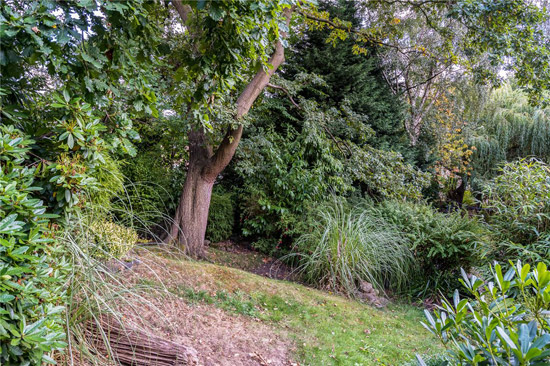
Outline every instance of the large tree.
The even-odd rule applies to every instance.
[[[519,74],[521,84],[529,88],[534,100],[549,85],[548,70],[549,53],[538,25],[544,20],[542,10],[524,1],[485,0],[480,2],[462,1],[417,2],[413,1],[374,1],[365,4],[364,20],[359,27],[318,10],[306,1],[265,1],[227,0],[214,2],[173,0],[171,4],[177,11],[183,24],[182,42],[185,46],[180,48],[180,61],[172,75],[175,80],[173,92],[177,94],[180,102],[175,108],[189,124],[188,133],[190,155],[187,176],[173,224],[166,241],[176,242],[183,246],[188,254],[201,257],[204,253],[203,245],[212,188],[217,177],[232,159],[242,134],[244,118],[284,60],[285,37],[291,32],[298,34],[304,26],[331,29],[329,40],[334,41],[350,38],[356,42],[355,53],[367,52],[370,46],[386,47],[401,52],[419,52],[436,60],[444,58],[445,63],[473,71],[485,79],[495,80],[496,66],[504,63]],[[407,38],[397,15],[418,14],[443,41],[430,50],[416,44],[405,45],[395,40]],[[224,103],[234,110],[230,121],[215,117],[215,103]],[[216,131],[226,130],[224,138],[216,139]],[[296,17],[303,21],[296,25],[292,21]],[[235,88],[242,90],[238,96],[233,94]],[[442,14],[449,22],[439,21]]]
[[[186,29],[184,41],[190,43],[182,58],[188,63],[179,68],[175,75],[184,83],[182,114],[191,124],[188,132],[189,148],[189,159],[187,175],[173,224],[166,238],[168,242],[176,242],[183,246],[188,254],[200,257],[204,255],[203,246],[213,185],[217,177],[232,159],[243,131],[242,120],[268,83],[271,77],[284,60],[283,40],[289,27],[293,9],[289,3],[268,1],[252,2],[246,1],[192,2],[188,4],[178,1],[172,1]],[[234,124],[217,126],[214,119],[211,123],[212,109],[217,98],[227,98],[235,83],[244,79],[256,69],[255,74],[236,99],[234,107]],[[228,130],[216,148],[212,143],[213,137],[208,135],[216,127]]]
[[[320,76],[326,82],[322,85],[308,84],[300,95],[314,99],[326,107],[338,107],[346,100],[352,110],[366,117],[366,122],[373,130],[375,134],[369,141],[371,147],[388,149],[404,153],[409,147],[404,127],[405,105],[399,96],[392,94],[392,90],[383,78],[381,56],[386,51],[383,47],[372,45],[367,48],[367,54],[359,54],[353,51],[356,44],[352,38],[341,40],[336,44],[330,40],[331,30],[319,30],[310,27],[288,51],[287,61],[282,69],[283,76],[294,75],[299,72],[312,73]],[[358,2],[353,0],[340,0],[335,2],[322,0],[319,4],[319,8],[342,20],[349,21],[354,28],[361,29],[361,14]]]

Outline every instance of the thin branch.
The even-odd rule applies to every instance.
[[[329,19],[320,18],[306,12],[299,10],[297,10],[298,13],[307,18],[314,21],[327,24],[336,29],[343,30],[348,32],[359,36],[374,44],[381,45],[386,47],[393,48],[400,53],[405,52],[400,48],[398,46],[387,43],[375,38],[369,37],[364,33],[358,30],[352,29],[338,24],[334,22]]]
[[[301,110],[301,108],[295,101],[289,91],[285,88],[281,86],[276,85],[269,83],[265,86],[280,90],[286,93],[286,94],[291,102],[296,108]]]

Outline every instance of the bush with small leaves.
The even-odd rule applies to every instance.
[[[213,242],[218,242],[229,239],[233,231],[235,219],[235,207],[232,194],[215,189],[212,194],[207,228],[206,231],[206,238]]]
[[[135,245],[138,240],[138,235],[134,229],[128,228],[108,220],[94,220],[90,226],[90,232],[92,233],[96,251],[92,254],[99,258],[120,258],[127,254]]]

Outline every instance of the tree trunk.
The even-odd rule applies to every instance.
[[[189,170],[181,197],[177,215],[179,219],[177,223],[178,229],[182,231],[178,237],[180,246],[183,247],[186,253],[194,257],[203,258],[205,253],[204,252],[203,242],[204,242],[213,183],[203,179],[199,172],[195,170]]]
[[[212,154],[212,150],[206,141],[204,131],[200,129],[189,132],[189,164],[185,182],[175,217],[170,230],[168,241],[176,243],[189,255],[200,258],[204,257],[204,246],[203,246],[207,223],[209,207],[213,185],[217,175],[213,177],[205,176],[204,171]]]
[[[213,185],[217,177],[229,163],[234,155],[242,135],[243,126],[239,125],[236,129],[229,128],[223,140],[215,153],[207,141],[202,127],[189,133],[189,149],[190,155],[187,175],[183,190],[173,223],[165,241],[175,243],[184,248],[186,254],[195,257],[204,257],[204,242],[211,196]],[[247,114],[252,105],[267,85],[270,79],[277,69],[284,61],[284,49],[280,41],[277,41],[274,52],[268,61],[271,66],[267,71],[259,70],[237,99],[237,111],[234,117],[238,122]],[[181,9],[181,3],[177,0],[172,0],[184,22],[187,20],[188,12]],[[284,9],[287,28],[289,25],[293,8]]]

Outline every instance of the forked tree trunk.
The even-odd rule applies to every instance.
[[[203,245],[208,217],[209,205],[215,177],[209,179],[203,174],[203,170],[212,154],[211,149],[206,143],[203,130],[191,131],[189,134],[189,149],[190,157],[187,175],[174,221],[172,226],[170,235],[172,241],[177,240],[179,246],[183,248],[187,253],[196,257],[204,257],[204,251]]]
[[[234,130],[230,128],[215,153],[205,137],[204,130],[200,127],[189,132],[189,147],[190,157],[187,175],[183,190],[173,223],[165,241],[175,243],[182,247],[186,254],[196,257],[204,257],[204,242],[211,196],[213,185],[218,175],[222,172],[232,159],[242,135],[243,127],[241,125]],[[271,77],[284,61],[284,49],[280,41],[277,41],[274,52],[268,62],[273,66],[266,71],[260,70],[242,92],[237,101],[237,111],[234,117],[238,122],[247,114],[254,102],[267,85]],[[182,8],[179,0],[172,0],[181,18],[185,22],[189,11]],[[288,27],[293,9],[285,9],[286,22]]]

